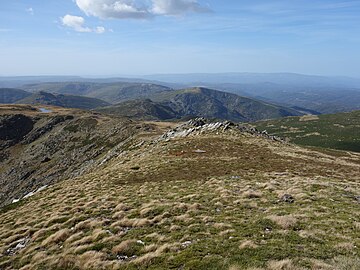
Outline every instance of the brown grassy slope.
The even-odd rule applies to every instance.
[[[183,138],[166,142],[146,142],[130,148],[101,170],[81,177],[60,183],[38,194],[17,208],[0,214],[0,269],[256,269],[359,269],[359,232],[360,228],[359,205],[354,196],[359,195],[360,166],[358,154],[342,152],[336,156],[304,149],[299,147],[273,142],[257,137],[232,131],[227,131]],[[287,203],[280,199],[285,194],[290,194],[295,199],[295,203]],[[27,247],[16,250],[20,239]],[[206,153],[194,153],[199,149]]]

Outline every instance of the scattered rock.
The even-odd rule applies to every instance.
[[[8,256],[12,256],[16,254],[16,253],[22,249],[23,249],[29,244],[31,239],[28,237],[26,237],[18,240],[10,245],[10,246],[6,251],[6,255]]]
[[[130,257],[126,255],[117,255],[117,260],[124,262],[126,262],[136,259],[137,257],[136,255],[130,256]]]
[[[193,243],[190,241],[186,241],[182,243],[181,242],[181,246],[184,248],[190,247],[189,246]]]
[[[43,163],[47,163],[48,162],[52,160],[48,157],[46,157],[40,162]]]
[[[356,196],[354,196],[354,198],[359,204],[360,202],[360,195]]]
[[[294,197],[292,195],[288,194],[284,194],[281,198],[281,201],[288,203],[294,203],[295,201]]]

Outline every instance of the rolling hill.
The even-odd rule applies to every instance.
[[[110,103],[98,99],[80,96],[69,95],[55,94],[49,93],[42,91],[40,91],[15,102],[17,104],[45,105],[59,106],[67,108],[90,109],[95,109],[93,108],[108,106]]]
[[[265,130],[270,134],[289,138],[291,142],[301,145],[320,147],[344,150],[360,152],[360,139],[359,135],[360,121],[360,111],[352,111],[354,112],[324,115],[314,116],[290,117],[282,119],[258,122],[253,125],[261,130]]]
[[[26,85],[22,87],[28,91],[36,92],[37,91],[44,91],[52,93],[86,96],[103,100],[109,103],[114,104],[124,101],[142,98],[148,98],[157,93],[171,90],[172,89],[165,86],[147,83],[131,83],[127,82],[105,83],[79,82],[60,82],[58,83],[47,83]]]
[[[262,119],[267,119],[276,118],[293,115],[302,115],[299,111],[277,106],[247,98],[242,97],[232,94],[204,88],[197,87],[187,89],[163,92],[155,94],[151,97],[153,101],[139,101],[136,103],[121,103],[105,109],[100,109],[100,111],[127,116],[139,119],[151,119],[164,120],[172,118],[207,117],[207,118],[224,119],[239,122],[247,122],[256,121]]]
[[[10,88],[0,88],[0,104],[10,104],[30,96],[32,94],[30,93],[20,89]]]

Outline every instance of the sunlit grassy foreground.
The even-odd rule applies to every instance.
[[[0,215],[0,269],[232,269],[360,269],[360,218],[359,214],[360,176],[360,155],[347,152],[321,153],[230,130],[180,138],[175,140],[156,142],[148,138],[141,144],[137,144],[145,138],[138,138],[133,147],[107,164],[80,178],[66,180],[16,205],[3,209]]]

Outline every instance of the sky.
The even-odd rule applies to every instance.
[[[289,72],[318,75],[335,75],[360,77],[360,1],[314,0],[279,1],[263,0],[95,0],[0,0],[0,76],[33,75],[66,75],[99,76],[139,75],[165,73],[265,72]]]

